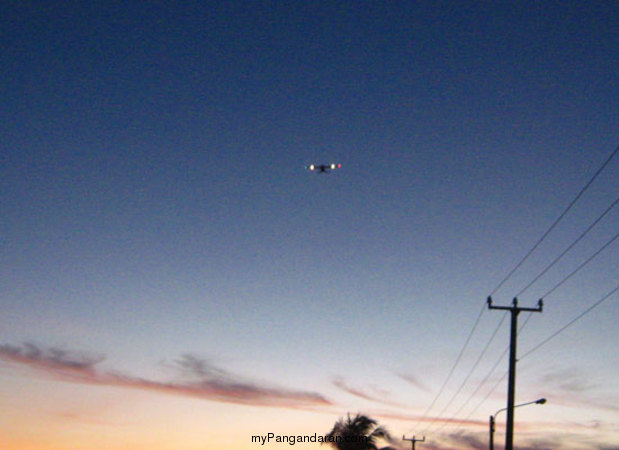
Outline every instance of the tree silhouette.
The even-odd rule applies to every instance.
[[[385,428],[378,425],[376,421],[364,415],[358,414],[352,419],[349,412],[346,419],[342,418],[338,419],[333,428],[326,436],[331,442],[322,442],[338,450],[396,450],[392,447],[378,447],[376,443],[380,440],[390,441],[391,437]]]

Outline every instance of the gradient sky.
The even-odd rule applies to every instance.
[[[0,447],[14,449],[186,449],[317,448],[317,444],[251,444],[252,434],[323,435],[346,412],[369,414],[397,436],[426,435],[425,450],[487,448],[487,417],[505,405],[507,360],[493,367],[508,344],[508,323],[500,311],[481,311],[487,298],[590,180],[619,144],[619,3],[610,1],[478,2],[456,1],[401,2],[389,1],[45,2],[8,0],[0,8],[0,134]],[[516,445],[523,449],[619,449],[618,295],[616,290],[603,303],[519,363],[517,403],[548,397],[548,404],[523,407],[516,414]],[[516,294],[523,306],[531,306],[613,238],[618,231],[619,213],[614,207],[554,266],[523,293],[519,293],[615,201],[619,190],[619,156],[612,158],[575,205],[521,267],[492,295],[497,305],[509,305]],[[518,339],[521,356],[618,287],[619,258],[614,242],[547,297],[543,313],[533,315]],[[306,164],[340,162],[343,168],[326,176],[307,172]],[[478,316],[480,321],[451,377],[447,378]],[[497,444],[503,441],[504,412],[498,417]]]

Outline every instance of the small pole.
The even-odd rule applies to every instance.
[[[416,442],[425,442],[425,436],[421,439],[416,439],[416,437],[414,435],[413,438],[405,438],[405,436],[404,434],[402,439],[406,441],[410,441],[412,444],[412,450],[415,450],[415,446]]]

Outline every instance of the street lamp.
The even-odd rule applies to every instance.
[[[495,417],[501,412],[507,410],[507,407],[502,409],[498,410],[495,414],[490,416],[490,450],[494,450],[493,436],[495,429]],[[542,398],[537,400],[513,406],[514,408],[528,405],[533,404],[545,404],[547,400],[544,398]]]

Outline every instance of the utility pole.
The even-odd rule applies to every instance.
[[[414,435],[413,438],[408,438],[410,439],[405,438],[405,436],[404,434],[402,439],[406,441],[410,441],[412,444],[412,450],[415,450],[415,446],[416,442],[425,442],[425,437],[424,435],[423,439],[416,439],[416,438]]]
[[[514,297],[512,306],[493,306],[491,297],[489,295],[487,302],[489,309],[504,310],[511,312],[511,329],[510,344],[509,367],[508,387],[507,412],[506,434],[505,445],[505,450],[513,450],[514,413],[515,392],[516,370],[516,364],[518,315],[521,311],[536,312],[542,312],[543,308],[543,301],[539,299],[537,308],[524,308],[518,307],[518,300]]]

